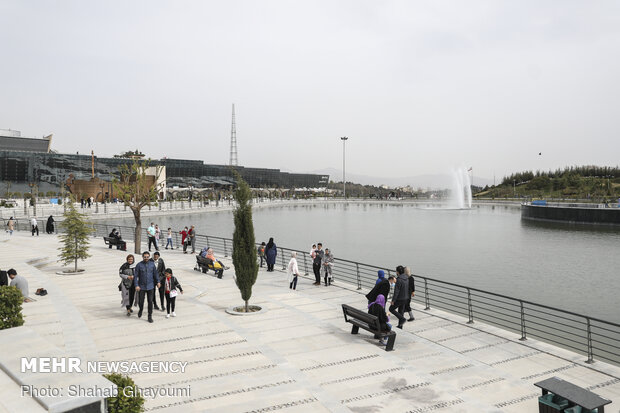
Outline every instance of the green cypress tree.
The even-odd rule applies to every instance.
[[[61,243],[59,250],[59,259],[65,266],[74,263],[74,272],[78,272],[77,264],[79,259],[84,260],[91,256],[88,253],[91,235],[94,231],[92,226],[88,220],[85,214],[81,213],[76,209],[74,204],[75,200],[71,199],[66,210],[63,215],[64,219],[59,225],[63,232],[59,236]]]
[[[252,293],[252,288],[256,281],[258,273],[257,252],[255,240],[252,216],[251,193],[250,189],[247,183],[243,180],[239,174],[235,172],[237,180],[237,188],[235,194],[237,203],[237,207],[234,212],[234,220],[235,228],[233,236],[233,251],[232,256],[235,269],[236,279],[235,281],[245,303],[245,311],[248,312],[248,303]]]

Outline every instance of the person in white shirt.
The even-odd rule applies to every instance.
[[[297,254],[294,250],[291,254],[291,259],[289,262],[287,270],[287,276],[289,284],[289,288],[295,290],[297,284],[299,273],[297,260],[296,259]]]
[[[38,221],[37,223],[36,217],[33,217],[31,221],[32,231],[32,235],[33,237],[36,231],[37,236],[39,236]]]

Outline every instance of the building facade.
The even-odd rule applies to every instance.
[[[133,159],[99,157],[91,155],[53,153],[49,151],[49,140],[0,136],[0,186],[0,196],[4,196],[6,192],[18,192],[23,193],[31,191],[32,184],[37,186],[39,192],[60,192],[62,185],[70,178],[75,181],[98,181],[97,188],[103,183],[111,183],[118,174],[120,165],[133,163]],[[165,159],[149,161],[151,167],[161,166],[165,175],[161,177],[168,188],[187,188],[230,189],[236,185],[233,170],[227,165],[206,164],[201,160]],[[234,167],[252,188],[313,188],[326,187],[329,181],[329,175],[303,174],[282,172],[278,169],[260,168],[249,168],[238,166]],[[87,194],[98,199],[97,194]]]

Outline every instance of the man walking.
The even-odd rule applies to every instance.
[[[153,323],[152,315],[153,309],[153,304],[155,293],[155,287],[160,288],[159,277],[156,266],[153,261],[150,260],[150,253],[146,251],[142,253],[143,261],[137,264],[134,273],[134,279],[135,291],[139,293],[139,306],[138,319],[142,316],[144,304],[144,297],[147,296],[148,308],[148,322]]]
[[[39,236],[38,222],[37,221],[36,217],[33,217],[31,221],[32,231],[32,235],[33,237],[36,231],[37,236]]]
[[[158,252],[158,246],[155,237],[156,232],[155,229],[154,223],[151,222],[149,227],[147,228],[148,240],[148,247],[149,253],[151,250],[151,245],[153,245]]]
[[[159,252],[155,252],[153,256],[153,261],[155,264],[157,269],[159,282],[161,284],[159,288],[159,293],[161,308],[161,312],[165,310],[164,299],[165,292],[164,291],[164,283],[165,277],[164,273],[166,268],[164,261],[161,257]],[[157,296],[155,296],[154,301],[154,308],[159,311],[157,304]]]
[[[409,289],[409,281],[403,266],[399,265],[396,269],[397,277],[391,304],[389,311],[398,318],[399,321],[398,328],[402,329],[405,322],[404,312],[407,301],[410,296]]]
[[[188,234],[190,244],[191,244],[192,251],[190,252],[193,254],[195,253],[195,249],[196,235],[195,226],[192,225]]]
[[[320,273],[324,256],[324,252],[322,249],[322,243],[318,243],[317,248],[314,252],[313,263],[313,271],[315,275],[315,281],[314,285],[321,286],[321,278]]]

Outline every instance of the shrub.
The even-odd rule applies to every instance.
[[[136,388],[133,380],[129,377],[116,373],[111,374],[105,374],[104,377],[118,386],[118,394],[114,397],[107,398],[108,409],[108,413],[139,413],[144,411],[144,404],[145,400],[138,392],[134,391],[125,395],[124,389],[130,387],[134,389]]]
[[[21,292],[17,287],[11,286],[2,286],[0,289],[0,330],[20,326],[24,324],[24,320],[21,311],[24,297],[23,297]]]

